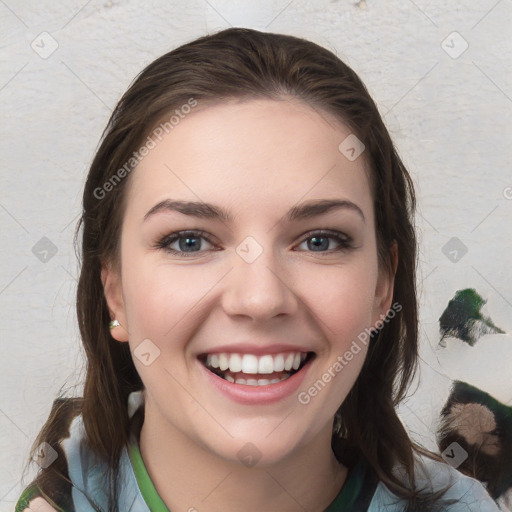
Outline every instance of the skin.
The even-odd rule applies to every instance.
[[[159,495],[171,510],[225,511],[323,511],[337,495],[346,479],[347,469],[334,459],[330,446],[334,414],[357,379],[367,352],[366,346],[306,405],[299,403],[296,392],[275,403],[254,406],[232,402],[207,382],[197,356],[221,345],[246,341],[265,347],[274,343],[292,343],[317,354],[298,391],[308,390],[346,352],[358,335],[386,314],[391,305],[394,276],[378,269],[373,204],[364,154],[350,162],[337,148],[351,132],[348,128],[330,116],[294,99],[248,100],[198,107],[158,143],[131,174],[121,237],[121,266],[105,264],[102,277],[111,315],[122,324],[111,332],[119,342],[129,342],[132,353],[142,341],[149,338],[161,353],[148,367],[134,356],[134,363],[145,385],[146,413],[140,437],[141,454]],[[225,208],[233,215],[233,223],[192,217],[177,212],[162,211],[143,219],[152,206],[165,199],[203,201]],[[358,205],[365,219],[353,209],[345,208],[290,223],[280,220],[295,204],[315,199],[346,199]],[[183,256],[154,247],[163,236],[182,230],[203,230],[212,242],[200,238],[201,249]],[[340,251],[337,240],[329,237],[319,252],[310,241],[318,229],[331,229],[352,238],[352,247]],[[235,251],[248,235],[254,238],[264,251],[250,264]],[[248,441],[256,447],[261,457],[253,468],[243,465],[236,454]],[[176,240],[170,247],[180,249]]]

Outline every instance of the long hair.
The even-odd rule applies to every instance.
[[[232,28],[194,40],[160,57],[142,71],[119,101],[111,116],[88,174],[83,196],[83,209],[75,241],[81,236],[81,270],[77,292],[77,310],[80,332],[87,359],[86,377],[81,411],[90,448],[107,463],[114,481],[120,455],[129,438],[128,394],[144,386],[133,363],[128,344],[116,342],[109,333],[109,314],[101,279],[101,268],[104,263],[119,264],[120,235],[125,208],[126,188],[134,165],[133,156],[156,127],[184,105],[197,101],[199,105],[236,99],[264,98],[269,99],[296,98],[318,110],[333,115],[348,127],[365,145],[364,157],[371,168],[370,181],[373,195],[379,267],[391,273],[390,247],[396,242],[398,254],[393,300],[402,306],[400,313],[381,328],[378,340],[372,339],[359,377],[338,411],[339,427],[333,434],[333,445],[341,435],[346,444],[367,460],[383,483],[398,496],[408,501],[410,510],[433,510],[437,495],[419,492],[415,485],[415,452],[434,457],[411,441],[395,410],[396,405],[403,399],[416,370],[418,354],[418,318],[416,288],[417,247],[414,226],[415,194],[410,175],[399,157],[376,106],[364,85],[355,72],[330,51],[302,38],[238,28]],[[397,464],[403,465],[409,478],[407,483],[399,479],[391,470]],[[115,510],[113,489],[111,510]],[[50,416],[49,425],[56,419]]]

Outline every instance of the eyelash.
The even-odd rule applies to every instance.
[[[195,256],[205,251],[193,251],[189,252],[176,250],[169,247],[170,244],[183,238],[202,238],[212,245],[215,245],[209,238],[205,231],[188,230],[172,233],[165,236],[154,245],[155,249],[163,250],[166,252],[184,257]],[[314,253],[321,255],[328,255],[334,252],[341,252],[349,250],[353,248],[353,240],[348,236],[336,231],[326,230],[319,230],[307,232],[299,245],[311,238],[318,237],[330,238],[336,241],[339,245],[338,249],[333,249],[326,251],[303,251]]]

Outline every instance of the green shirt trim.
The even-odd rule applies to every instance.
[[[40,488],[38,485],[29,485],[22,493],[18,501],[15,506],[15,512],[24,512],[25,509],[29,508],[30,503],[34,498],[39,497],[44,499],[53,507],[60,512],[66,512],[49,498]]]
[[[22,512],[28,507],[31,500],[41,494],[39,488],[36,486],[28,486],[22,493],[15,507],[15,512]]]
[[[170,512],[155,488],[146,468],[136,441],[132,441],[129,450],[129,455],[133,469],[139,488],[144,500],[152,512]],[[360,461],[356,466],[350,468],[345,482],[340,492],[334,500],[324,512],[338,512],[342,510],[348,510],[356,503],[361,492],[364,474],[364,466]]]
[[[343,486],[339,494],[324,512],[336,512],[348,510],[352,510],[352,508],[357,502],[362,490],[364,474],[364,466],[361,461],[351,468],[350,468]]]
[[[169,510],[157,492],[148,473],[142,458],[138,444],[135,440],[129,447],[129,455],[137,482],[143,498],[151,511],[152,512],[170,512]]]

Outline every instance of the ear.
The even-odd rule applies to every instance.
[[[398,248],[396,240],[394,240],[389,250],[390,251],[389,258],[389,264],[379,269],[379,274],[376,287],[375,294],[372,324],[385,317],[391,306],[394,288],[394,282],[398,264]]]
[[[123,342],[127,342],[129,338],[126,317],[120,272],[109,263],[103,265],[101,272],[101,277],[105,296],[109,310],[111,320],[115,319],[121,324],[110,331],[111,336],[118,341]]]

